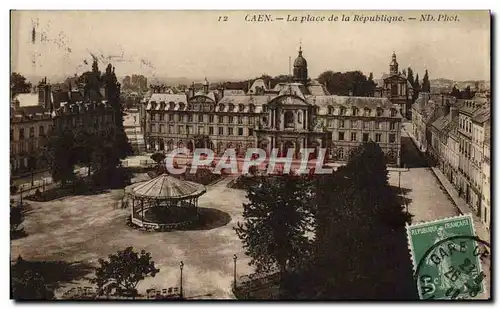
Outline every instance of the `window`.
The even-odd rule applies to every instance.
[[[334,110],[332,106],[328,106],[328,114],[331,115],[333,114],[333,110]]]
[[[188,126],[186,127],[187,129],[187,134],[192,134],[193,133],[192,126]]]
[[[357,141],[357,136],[356,132],[351,132],[351,141]]]
[[[30,134],[29,132],[30,138],[34,137],[35,133],[35,128],[34,127],[30,127]]]
[[[164,114],[162,113],[160,114],[158,115],[160,115],[160,119],[158,120],[163,121],[164,121]]]
[[[338,140],[343,141],[344,139],[344,132],[339,132],[338,135],[339,133],[338,137],[339,136]]]
[[[329,119],[327,123],[329,128],[332,128],[334,124],[333,120],[330,119],[330,121]]]
[[[267,105],[265,104],[263,105],[262,106],[262,112],[265,112],[263,113],[267,112]]]
[[[234,128],[230,127],[228,129],[228,135],[233,135],[233,129]]]
[[[156,125],[152,124],[150,126],[150,132],[155,133],[155,126]]]
[[[228,118],[228,122],[231,123],[233,123],[234,119],[233,120],[234,117],[233,116],[229,116]]]
[[[198,115],[198,122],[203,122],[204,121],[203,116],[204,115]]]
[[[397,113],[397,110],[393,108],[392,108],[390,112],[391,113],[391,117],[396,117]]]
[[[376,142],[381,142],[381,135],[382,134],[378,133],[376,135]]]
[[[198,129],[198,134],[202,134],[201,135],[205,133],[204,127],[203,126],[199,126]]]
[[[238,135],[241,136],[243,135],[243,128],[238,128]]]
[[[339,148],[337,152],[337,155],[338,159],[343,159],[344,157],[344,152],[343,148]]]
[[[243,117],[242,116],[238,116],[237,118],[238,124],[243,124]]]
[[[228,107],[228,112],[233,112],[234,110],[234,105],[233,104],[229,104]]]
[[[169,132],[167,133],[175,133],[174,130],[174,126],[173,125],[169,125]]]
[[[214,115],[209,115],[209,121],[210,123],[214,123]]]
[[[224,111],[224,107],[225,108],[224,104],[219,104],[219,111]]]
[[[39,136],[45,136],[44,127],[43,126],[39,126]]]
[[[357,128],[358,126],[358,120],[352,120],[351,123],[351,128]]]
[[[379,121],[377,121],[376,124],[376,129],[383,129],[383,123]]]
[[[214,127],[209,127],[209,135],[213,135],[214,133]]]
[[[184,126],[183,125],[179,125],[178,128],[178,133],[180,134],[184,134]]]
[[[249,136],[253,136],[253,129],[251,128],[248,129],[248,134]]]
[[[364,129],[369,129],[370,125],[370,122],[368,121],[364,121]]]
[[[214,117],[214,122],[219,123],[219,117],[220,116],[216,115]]]
[[[344,107],[340,107],[339,114],[340,115],[345,115],[345,108]]]
[[[396,139],[396,135],[392,133],[393,134],[389,134],[389,143],[395,143]]]
[[[365,108],[364,111],[364,116],[370,116],[371,112],[372,111],[368,108]]]
[[[219,127],[218,132],[219,130],[218,135],[224,135],[224,127]]]
[[[344,128],[345,126],[345,124],[344,120],[339,120],[339,128]]]
[[[395,130],[396,128],[396,122],[390,122],[390,130]]]
[[[368,142],[369,140],[369,133],[363,133],[363,142]]]
[[[179,122],[183,122],[184,120],[184,115],[179,115]]]
[[[164,125],[162,124],[160,124],[159,127],[159,133],[165,133]]]
[[[380,117],[383,115],[383,112],[382,108],[377,108],[377,116]]]
[[[357,116],[358,114],[358,109],[355,107],[353,107],[352,110],[352,114],[353,116]]]
[[[345,122],[345,126],[346,128],[350,128],[350,120],[346,120]]]
[[[174,121],[174,115],[173,114],[169,114],[169,118],[168,116],[169,120],[170,121]]]
[[[239,112],[243,112],[244,110],[244,105],[243,104],[239,104]]]
[[[188,114],[187,117],[187,122],[191,122],[189,123],[193,122],[193,115],[192,114]]]

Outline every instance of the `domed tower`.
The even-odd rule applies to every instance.
[[[293,80],[296,82],[305,83],[303,84],[307,83],[308,77],[307,61],[306,60],[302,55],[302,50],[300,45],[298,55],[294,62],[293,76]]]
[[[391,75],[396,74],[398,74],[398,63],[396,59],[396,55],[394,51],[392,55],[392,60],[390,64],[390,73]]]

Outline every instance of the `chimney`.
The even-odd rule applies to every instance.
[[[448,113],[450,123],[454,118],[456,118],[458,116],[459,110],[456,106],[452,105],[450,107],[449,115]]]

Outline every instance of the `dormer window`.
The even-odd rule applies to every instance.
[[[383,115],[383,109],[381,108],[377,108],[377,116],[380,117]]]
[[[370,116],[371,112],[372,111],[368,108],[365,108],[364,111],[364,115],[366,116]]]
[[[175,108],[175,103],[174,102],[170,102],[169,105],[169,110],[174,110]]]
[[[233,104],[229,104],[228,112],[233,112],[234,110],[234,105]]]
[[[255,110],[255,106],[252,104],[250,104],[249,107],[249,112],[253,113]]]
[[[328,114],[331,115],[333,114],[334,108],[332,106],[328,106]]]
[[[343,107],[340,107],[339,114],[339,115],[343,115],[341,116],[345,115],[346,111],[347,110]]]
[[[224,107],[225,108],[224,104],[219,104],[219,111],[224,111]]]
[[[397,110],[393,108],[391,110],[391,117],[396,117],[397,113]]]
[[[185,104],[184,103],[180,103],[179,106],[179,110],[182,110],[180,111],[184,110],[185,106]]]
[[[357,116],[358,114],[358,109],[355,107],[353,107],[352,110],[352,114],[353,116]]]
[[[263,105],[262,106],[262,110],[263,112],[267,112],[267,105],[265,104]]]
[[[239,104],[239,112],[243,112],[244,110],[244,105],[243,104]]]

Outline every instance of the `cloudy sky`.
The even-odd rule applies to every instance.
[[[314,78],[327,69],[335,71],[360,70],[366,73],[373,72],[376,79],[387,70],[392,52],[396,52],[401,69],[410,66],[422,76],[425,69],[429,70],[431,78],[448,78],[456,80],[490,79],[490,24],[489,13],[485,11],[467,12],[430,12],[437,18],[439,13],[445,13],[451,17],[458,13],[459,21],[439,22],[419,22],[421,12],[391,12],[287,11],[250,12],[239,11],[14,11],[11,16],[11,69],[27,76],[64,76],[82,72],[90,68],[92,54],[99,58],[101,71],[109,61],[114,63],[118,76],[136,73],[151,77],[224,78],[231,79],[255,77],[265,73],[272,75],[288,73],[289,56],[295,59],[300,41],[309,66],[309,75]],[[403,16],[404,22],[373,22],[365,23],[352,21],[355,14],[369,16],[380,15]],[[274,22],[245,22],[246,15],[259,14],[271,14]],[[318,17],[339,16],[339,22],[320,21],[300,22],[301,16],[308,15]],[[288,14],[299,17],[299,22],[286,22]],[[340,22],[342,14],[352,17],[349,22]],[[219,16],[227,16],[227,22],[218,21]],[[284,17],[280,22],[276,17]],[[33,42],[33,27],[35,31]]]

